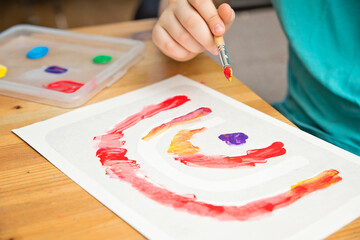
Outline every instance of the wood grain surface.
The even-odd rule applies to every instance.
[[[72,110],[22,100],[0,95],[0,239],[112,239],[144,239],[144,237],[66,176],[34,150],[11,132],[12,129],[18,128],[62,114]],[[151,30],[155,22],[154,20],[143,20],[107,25],[90,27],[72,30],[77,32],[137,39],[144,41],[146,45],[146,55],[136,66],[132,67],[124,77],[110,87],[103,90],[86,104],[92,104],[146,86],[177,74],[181,74],[192,79],[203,83],[207,86],[291,125],[291,123],[236,78],[230,84],[225,78],[220,67],[203,53],[191,61],[183,63],[176,62],[162,55],[151,41]],[[360,239],[360,218],[354,221],[332,235],[326,239]]]

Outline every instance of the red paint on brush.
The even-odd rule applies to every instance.
[[[85,84],[69,80],[60,80],[58,81],[52,82],[47,85],[43,85],[43,87],[49,89],[66,93],[71,93],[75,92]]]
[[[295,185],[289,190],[281,194],[251,202],[240,206],[224,206],[211,204],[197,200],[195,195],[181,195],[151,182],[147,176],[143,175],[137,162],[126,157],[127,149],[123,147],[126,142],[122,139],[124,135],[123,131],[127,130],[143,119],[153,116],[163,111],[171,109],[181,105],[190,99],[184,96],[177,96],[157,104],[144,107],[141,111],[130,116],[103,135],[94,138],[98,143],[99,148],[96,153],[101,163],[106,169],[106,173],[127,183],[149,198],[159,203],[172,208],[201,216],[212,217],[221,220],[238,220],[242,221],[269,213],[276,209],[287,206],[310,193],[329,186],[341,180],[338,175],[338,171],[332,169],[325,171],[313,178],[301,182]]]
[[[232,79],[232,68],[229,66],[227,66],[224,70],[224,74],[229,81],[233,80]]]
[[[266,148],[258,149],[248,150],[246,155],[238,156],[211,155],[207,155],[199,153],[187,155],[179,155],[173,158],[177,160],[186,165],[194,167],[217,168],[231,168],[242,167],[246,166],[251,167],[255,166],[256,163],[266,163],[267,159],[280,156],[286,154],[286,150],[287,149],[283,148],[284,144],[280,142],[275,142]]]

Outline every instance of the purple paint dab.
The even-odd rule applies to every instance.
[[[240,133],[235,133],[223,134],[219,136],[219,139],[225,142],[226,144],[231,145],[240,145],[246,143],[246,139],[248,139],[248,136],[246,134],[239,132]]]
[[[51,66],[47,68],[46,67],[45,72],[57,74],[61,74],[66,72],[69,71],[65,68],[64,68],[57,66]]]

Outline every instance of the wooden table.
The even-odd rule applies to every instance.
[[[62,114],[71,110],[35,103],[0,95],[0,239],[133,239],[144,239],[144,237],[66,176],[15,135],[11,133],[12,129],[18,128]],[[75,29],[76,32],[139,39],[145,41],[147,49],[145,57],[135,66],[131,68],[123,78],[109,88],[105,89],[86,104],[92,104],[146,86],[177,74],[181,74],[206,85],[237,100],[289,124],[291,123],[236,78],[230,84],[225,80],[221,68],[206,55],[202,54],[190,62],[182,63],[176,62],[162,55],[151,41],[151,30],[155,22],[154,20],[144,20],[123,23]],[[327,239],[360,239],[360,218],[359,218],[331,236]]]

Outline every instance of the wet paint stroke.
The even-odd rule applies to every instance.
[[[139,112],[130,116],[121,122],[116,125],[113,130],[108,133],[121,132],[133,126],[142,120],[153,116],[163,111],[172,109],[178,107],[187,102],[191,100],[187,97],[183,95],[179,95],[174,97],[173,97],[166,100],[158,104],[153,105],[149,105],[145,107]]]
[[[165,188],[158,184],[153,183],[147,176],[142,173],[140,164],[135,160],[130,159],[126,157],[127,149],[123,147],[127,141],[123,140],[124,135],[124,131],[133,126],[140,121],[155,115],[163,111],[177,107],[190,100],[184,96],[176,96],[161,103],[144,107],[141,111],[130,116],[118,124],[111,130],[100,136],[94,137],[98,147],[96,154],[102,164],[106,169],[107,174],[128,183],[134,188],[149,198],[163,205],[171,207],[177,210],[201,216],[215,218],[219,220],[225,220],[229,221],[234,220],[243,221],[272,212],[277,209],[287,206],[307,195],[318,190],[326,188],[335,183],[339,182],[342,178],[338,176],[339,172],[333,169],[323,171],[319,175],[293,185],[288,191],[271,197],[258,200],[239,206],[229,206],[215,205],[201,201],[198,201],[195,195],[181,195]]]
[[[172,153],[178,155],[189,155],[197,153],[200,151],[200,148],[191,144],[190,140],[194,134],[201,132],[205,130],[204,126],[203,128],[191,130],[187,130],[187,129],[179,131],[173,138],[170,145],[169,149],[167,151],[168,153]]]
[[[192,145],[190,141],[193,135],[197,133],[203,132],[206,128],[199,128],[201,129],[187,130],[187,129],[179,131],[173,138],[169,147],[168,152],[176,155],[174,159],[186,165],[193,167],[220,168],[232,168],[248,166],[253,167],[257,163],[266,163],[267,159],[280,156],[285,154],[286,152],[285,148],[283,148],[284,144],[280,142],[274,142],[269,146],[264,148],[248,150],[246,155],[238,156],[212,155],[207,155],[200,153],[200,147]]]
[[[66,93],[73,93],[77,91],[83,86],[84,86],[84,83],[81,83],[69,80],[61,80],[53,82],[52,82],[47,85],[43,85],[43,87],[48,89]]]
[[[228,145],[240,145],[246,143],[246,139],[248,139],[248,136],[246,134],[239,132],[237,133],[221,134],[218,138],[223,141]]]
[[[168,122],[162,124],[152,129],[146,136],[141,139],[143,140],[149,140],[154,137],[164,132],[173,127],[192,122],[203,116],[205,116],[212,112],[210,108],[202,107],[185,115],[175,118]]]

